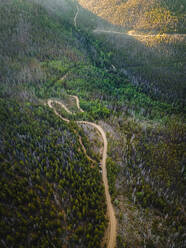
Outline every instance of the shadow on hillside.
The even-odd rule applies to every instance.
[[[160,98],[172,101],[177,100],[184,101],[184,96],[186,92],[186,84],[185,86],[186,78],[184,73],[186,66],[186,62],[183,55],[185,52],[184,45],[186,40],[185,37],[181,39],[167,36],[151,36],[147,37],[147,35],[141,38],[129,35],[127,30],[120,26],[112,24],[102,18],[97,16],[88,10],[82,7],[80,7],[78,18],[78,25],[80,29],[85,29],[104,42],[108,50],[114,52],[111,61],[119,71],[128,76],[132,83],[138,86],[142,86],[142,90],[158,99]]]

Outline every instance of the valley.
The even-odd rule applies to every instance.
[[[185,66],[185,1],[139,0],[120,1],[46,0],[1,0],[0,5],[0,166],[1,175],[0,186],[0,247],[20,247],[109,248],[157,248],[185,248],[185,191],[186,181],[185,158],[186,131],[185,116],[185,91],[186,87]]]

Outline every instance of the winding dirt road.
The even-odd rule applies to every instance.
[[[77,11],[74,18],[74,25],[77,29],[77,18],[79,13],[79,9],[80,11],[78,4],[77,6]]]
[[[94,31],[93,29],[93,33],[111,33],[115,34],[126,35],[126,33],[120,32],[118,31],[106,30],[95,29]]]
[[[163,37],[167,36],[165,37],[185,38],[186,36],[185,34],[177,34],[179,33],[173,34],[139,34],[137,33],[133,30],[129,31],[128,33],[116,31],[110,30],[106,30],[97,29],[93,30],[93,33],[107,33],[114,34],[123,35],[127,37],[127,36],[138,37],[144,38],[157,37]]]
[[[76,104],[78,109],[79,109],[80,112],[85,112],[83,111],[85,110],[81,109],[79,101],[79,98],[77,96],[71,95],[69,96],[73,97],[76,101]]]
[[[101,126],[91,122],[85,121],[76,121],[76,123],[89,125],[93,127],[98,130],[98,131],[102,137],[103,141],[103,148],[101,165],[102,171],[102,178],[105,190],[106,199],[107,207],[107,214],[109,219],[109,223],[107,233],[106,239],[107,241],[107,248],[115,248],[116,244],[116,231],[117,223],[113,206],[111,201],[111,197],[109,191],[108,181],[107,176],[106,162],[107,156],[107,150],[108,144],[105,132]],[[68,123],[71,121],[61,116],[52,105],[52,103],[56,103],[61,105],[67,112],[72,114],[72,112],[63,104],[59,101],[50,99],[48,101],[48,106],[53,109],[54,113],[61,119],[67,122]],[[79,104],[79,98],[76,96],[71,96],[76,99],[76,103],[79,110],[79,111],[84,112],[81,108]]]

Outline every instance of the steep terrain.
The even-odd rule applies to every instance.
[[[49,89],[57,80],[66,71],[77,63],[86,63],[92,58],[86,58],[88,53],[84,48],[80,36],[71,24],[70,6],[67,21],[64,16],[59,17],[52,12],[49,5],[45,6],[39,5],[33,1],[0,1],[0,8],[1,21],[0,26],[1,33],[0,38],[1,74],[0,95],[0,163],[1,176],[0,229],[1,236],[0,247],[99,247],[106,227],[106,209],[104,189],[98,163],[92,167],[92,162],[88,160],[81,147],[78,133],[73,125],[67,125],[56,117],[44,104],[38,97],[55,96],[57,92],[63,96],[62,89],[55,91],[55,86],[49,94]],[[47,68],[49,63],[51,71]],[[81,137],[85,138],[82,132]]]
[[[84,7],[92,11],[97,15],[103,18],[116,25],[122,26],[128,30],[132,29],[140,31],[146,31],[177,32],[186,32],[185,14],[186,8],[186,4],[184,0],[121,0],[84,0],[78,0],[79,3]]]
[[[68,126],[57,118],[48,108],[40,105],[32,104],[25,106],[14,101],[0,99],[0,127],[1,137],[0,142],[1,184],[0,182],[1,194],[0,210],[1,214],[0,224],[1,242],[1,247],[46,247],[50,246],[59,247],[99,247],[101,239],[104,233],[105,219],[104,214],[105,210],[104,195],[104,190],[101,183],[101,177],[98,167],[93,168],[81,149],[77,134],[75,134],[72,126]]]
[[[142,88],[144,92],[150,93],[152,97],[165,99],[170,102],[175,102],[180,101],[182,105],[185,101],[186,79],[184,71],[186,70],[185,49],[186,38],[185,31],[185,16],[186,8],[185,1],[138,0],[120,1],[86,1],[80,0],[79,3],[84,7],[88,9],[114,25],[109,27],[98,21],[94,34],[99,35],[110,49],[114,48],[113,55],[113,62],[115,66],[129,76],[131,81]]]
[[[98,125],[94,123],[86,121],[77,121],[78,124],[82,125],[82,124],[91,126],[98,131],[101,136],[103,140],[103,148],[101,164],[102,173],[102,177],[105,190],[106,201],[107,205],[107,212],[109,219],[108,218],[109,223],[108,227],[107,236],[105,237],[107,245],[108,248],[110,248],[115,247],[116,243],[116,228],[117,222],[116,224],[116,219],[110,195],[109,190],[107,175],[106,163],[107,157],[107,151],[108,143],[105,132],[104,131],[101,126]],[[60,102],[59,101],[48,99],[48,104],[50,108],[54,109],[55,114],[61,119],[68,123],[71,121],[67,119],[66,119],[58,113],[52,105],[54,103],[60,104],[62,108],[64,108],[68,113],[72,114],[68,108]],[[79,98],[76,96],[74,96],[76,99],[78,110],[80,110],[80,112],[85,112],[80,108],[79,103]]]
[[[169,34],[156,36],[134,31],[128,32],[82,8],[76,1],[62,0],[1,0],[0,5],[0,167],[1,172],[0,195],[0,247],[67,247],[71,248],[82,247],[103,247],[107,240],[110,216],[106,214],[108,205],[112,206],[117,220],[117,248],[136,247],[181,248],[185,247],[185,183],[186,177],[185,166],[185,135],[186,131],[184,105],[184,39],[179,43]],[[109,192],[106,197],[101,172],[108,176]],[[157,76],[150,84],[143,80],[143,84],[139,82],[139,75],[152,80]],[[99,167],[104,164],[101,159],[103,154],[107,154],[104,171]],[[46,105],[49,98],[58,116]],[[174,49],[167,41],[168,35],[173,39]],[[102,131],[91,129],[88,123],[92,123]],[[157,68],[164,66],[160,72],[154,73],[154,64]],[[108,142],[107,152],[102,148],[106,146],[102,138]],[[104,29],[111,34],[95,32]],[[180,12],[180,23],[184,12]],[[110,194],[112,203],[107,199]],[[157,43],[151,47],[152,42]],[[116,2],[120,7],[120,1]],[[67,124],[64,120],[69,120]]]

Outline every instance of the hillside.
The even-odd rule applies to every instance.
[[[1,32],[0,42],[1,66],[1,80],[6,84],[14,82],[14,84],[24,83],[28,81],[40,84],[46,79],[46,74],[41,68],[40,62],[50,60],[61,57],[66,57],[75,61],[84,60],[85,56],[80,57],[78,54],[77,47],[79,48],[80,44],[77,37],[74,39],[75,33],[73,37],[70,24],[65,20],[63,16],[60,18],[40,5],[34,3],[30,1],[18,1],[9,1],[1,2],[0,14],[2,20],[0,24]]]
[[[46,247],[50,246],[57,247],[88,247],[99,247],[106,227],[104,192],[98,162],[94,165],[88,160],[79,140],[79,130],[77,126],[64,124],[44,104],[44,99],[48,95],[57,97],[57,95],[64,96],[62,89],[58,90],[51,86],[64,74],[77,63],[88,63],[91,59],[82,43],[83,36],[79,35],[66,17],[55,15],[48,5],[44,6],[30,1],[0,1],[0,14],[1,18],[0,27],[0,62],[1,73],[0,96],[0,160],[1,180],[0,223],[1,247]],[[81,133],[82,139],[89,143],[85,136]]]
[[[172,247],[181,248],[185,247],[185,182],[186,178],[185,163],[186,126],[183,101],[184,95],[184,76],[183,42],[175,43],[180,47],[179,54],[164,58],[171,63],[166,65],[166,74],[169,79],[161,80],[166,75],[157,71],[158,84],[150,84],[146,87],[131,80],[136,74],[136,70],[129,70],[132,66],[140,71],[154,58],[156,66],[162,60],[161,51],[169,51],[169,44],[162,41],[158,55],[154,57],[157,50],[151,49],[132,36],[122,33],[118,43],[118,35],[92,32],[99,27],[120,31],[120,28],[97,16],[78,5],[76,1],[64,0],[2,0],[0,4],[0,154],[0,236],[0,247],[36,247],[99,248],[108,247],[109,234],[113,236],[108,208],[108,196],[112,196],[110,204],[117,219],[117,248],[146,247],[168,248]],[[178,69],[176,76],[181,85],[174,85],[173,73]],[[108,177],[109,187],[105,191],[105,181]],[[102,153],[106,154],[107,160],[103,162]],[[95,126],[103,130],[102,137]],[[142,72],[147,75],[150,67]],[[152,77],[156,74],[148,73]],[[48,106],[49,101],[52,105]]]
[[[78,135],[74,133],[73,127],[68,126],[61,121],[50,111],[45,107],[35,104],[28,104],[25,106],[14,101],[7,101],[0,99],[0,128],[1,134],[0,145],[1,181],[0,186],[1,190],[0,194],[1,196],[0,209],[1,217],[0,221],[1,247],[47,247],[50,245],[57,247],[61,247],[67,245],[71,247],[76,247],[77,243],[80,247],[99,247],[101,239],[104,233],[105,219],[104,214],[105,210],[104,197],[104,191],[101,182],[101,178],[98,167],[92,168],[92,166],[83,152],[79,147]]]
[[[77,1],[84,7],[90,10],[97,15],[107,20],[113,24],[121,26],[128,30],[132,30],[130,29],[146,32],[144,31],[171,32],[177,32],[186,33],[186,28],[185,30],[186,25],[185,18],[186,4],[184,0],[136,0],[101,0],[97,0],[93,1],[89,0],[88,1],[82,0]]]
[[[84,1],[82,0],[78,2],[84,7],[88,9],[110,23],[110,27],[100,20],[94,29],[94,33],[97,38],[101,38],[112,52],[113,64],[122,72],[128,76],[133,83],[141,88],[145,92],[155,99],[160,99],[170,102],[180,102],[181,106],[185,105],[186,79],[184,71],[186,70],[185,47],[186,42],[185,27],[185,16],[186,10],[185,1],[166,1],[154,0],[148,1],[144,0],[116,1]]]

